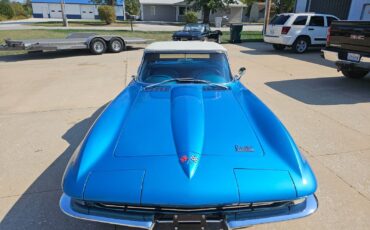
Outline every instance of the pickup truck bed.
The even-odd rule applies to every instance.
[[[327,40],[327,46],[322,51],[322,56],[326,59],[335,62],[338,68],[346,77],[353,78],[361,78],[366,76],[370,70],[370,21],[336,21],[332,23]]]

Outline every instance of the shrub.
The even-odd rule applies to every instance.
[[[11,2],[11,6],[14,12],[16,17],[20,16],[27,17],[27,13],[25,11],[23,7],[20,3],[13,2],[12,4]]]
[[[0,14],[0,23],[2,21],[6,21],[7,19],[8,18]]]
[[[103,6],[99,6],[98,11],[100,19],[101,20],[106,22],[106,24],[110,24],[114,22],[115,22],[116,18],[115,11],[113,6],[105,5]]]
[[[185,13],[185,22],[188,23],[196,23],[198,20],[197,13],[193,11],[189,11]]]
[[[0,15],[2,15],[8,19],[10,19],[14,17],[15,15],[15,13],[13,9],[9,3],[1,2],[0,3]]]

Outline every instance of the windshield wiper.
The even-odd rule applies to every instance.
[[[170,82],[176,81],[177,82],[195,82],[208,84],[214,86],[220,87],[226,89],[228,89],[228,87],[222,84],[216,83],[211,82],[206,80],[191,78],[172,78],[160,82],[145,86],[144,89],[146,89],[160,85]]]
[[[220,87],[226,89],[228,89],[228,87],[224,85],[219,83],[215,83],[205,80],[193,78],[184,78],[180,79],[180,81],[189,82],[195,82],[208,84],[214,86]]]

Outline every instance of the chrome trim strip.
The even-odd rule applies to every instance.
[[[267,211],[262,213],[256,214],[252,216],[245,215],[241,214],[241,216],[235,215],[226,215],[226,223],[229,229],[233,229],[246,227],[259,224],[267,223],[276,222],[294,219],[301,218],[312,214],[316,211],[318,207],[318,203],[317,199],[315,195],[309,195],[305,201],[296,205],[292,205],[284,214],[280,215],[275,212],[269,214]]]
[[[148,221],[143,219],[142,221],[130,220],[112,218],[100,216],[84,214],[85,213],[81,213],[74,211],[71,207],[71,197],[70,197],[63,193],[63,194],[60,199],[59,206],[60,204],[60,208],[66,215],[79,219],[86,220],[98,222],[112,224],[125,226],[146,229],[153,229],[154,225],[153,221],[152,220]]]

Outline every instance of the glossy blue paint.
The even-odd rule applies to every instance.
[[[254,202],[264,202],[280,200],[291,200],[311,195],[315,192],[317,184],[313,173],[306,160],[302,158],[298,149],[288,132],[272,112],[251,92],[238,81],[226,83],[229,89],[207,89],[207,84],[163,84],[160,89],[145,89],[146,84],[134,81],[111,102],[96,121],[72,157],[66,169],[63,181],[63,191],[69,198],[150,206],[198,207],[227,205]],[[249,151],[237,151],[238,147]]]
[[[86,181],[83,199],[86,200],[96,200],[104,202],[104,201],[119,200],[124,203],[130,204],[135,204],[140,203],[141,190],[142,182],[144,178],[145,172],[144,170],[121,170],[119,171],[107,171],[91,172]],[[97,183],[100,186],[96,186]]]
[[[189,86],[187,87],[180,87],[174,88],[171,92],[171,108],[172,131],[178,157],[179,157],[180,163],[188,177],[191,178],[194,174],[200,160],[203,148],[205,116],[204,111],[202,88],[197,87],[195,90],[194,87]]]

